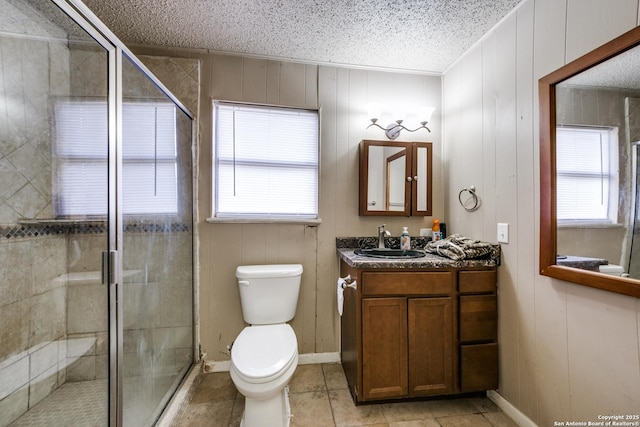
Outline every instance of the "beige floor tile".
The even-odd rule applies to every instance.
[[[326,387],[322,368],[320,364],[313,364],[309,365],[299,365],[296,369],[289,384],[290,393],[297,393],[315,391],[321,391],[326,390]]]
[[[434,418],[449,416],[471,414],[476,413],[479,411],[466,399],[451,398],[453,399],[443,399],[433,400],[425,402],[429,408]]]
[[[290,401],[292,417],[291,422],[292,427],[324,426],[328,427],[335,426],[328,395],[326,391],[311,391],[313,392],[295,393],[290,394]]]
[[[491,401],[485,397],[438,399],[433,400],[374,404],[355,406],[349,391],[341,364],[337,363],[298,366],[290,384],[290,400],[293,417],[291,423],[291,427],[340,427],[347,426],[390,427],[516,427],[515,423],[507,416]],[[179,427],[224,426],[239,427],[244,409],[245,400],[241,394],[237,392],[228,372],[221,372],[210,374],[203,374],[203,378],[197,386],[192,399],[178,425]]]
[[[387,422],[392,423],[392,422],[409,421],[429,419],[433,418],[430,406],[425,401],[417,401],[413,402],[401,402],[382,404],[380,406]]]
[[[329,364],[323,364],[322,367],[326,383],[327,389],[329,390],[333,390],[345,388],[348,388],[348,384],[341,364],[339,363],[333,363]]]
[[[467,399],[469,403],[475,407],[478,411],[483,413],[490,412],[499,412],[500,410],[498,406],[492,401],[486,397],[477,397],[475,398],[471,398]]]
[[[234,401],[233,408],[229,422],[229,427],[239,427],[241,423],[242,418],[244,411],[244,397],[239,392],[238,395]]]
[[[329,396],[332,410],[336,426],[340,427],[345,426],[355,426],[376,424],[387,425],[382,409],[380,405],[367,405],[355,406],[348,389],[341,389],[339,390],[329,390]]]
[[[491,423],[485,418],[480,414],[468,414],[470,415],[451,416],[447,417],[437,418],[437,420],[442,427],[491,427]]]
[[[394,422],[389,423],[389,427],[441,427],[439,423],[434,419],[429,419],[425,420],[402,421]]]
[[[178,427],[215,427],[228,425],[233,406],[233,400],[228,401],[219,401],[200,403],[192,403],[187,406],[185,413],[178,424]]]
[[[201,381],[197,386],[192,398],[191,403],[198,403],[215,401],[230,400],[235,399],[237,391],[228,372],[217,372],[213,373],[203,374],[203,377]]]
[[[489,420],[493,426],[498,427],[517,427],[517,424],[510,418],[502,412],[491,412],[483,414],[485,418]]]

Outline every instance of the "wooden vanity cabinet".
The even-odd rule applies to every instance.
[[[345,290],[345,303],[342,321],[342,354],[343,364],[352,394],[357,403],[366,401],[450,394],[455,392],[454,369],[457,359],[454,354],[455,328],[454,273],[448,270],[432,271],[377,271],[352,269],[343,262],[342,272],[357,278],[358,288]],[[350,326],[357,324],[355,329]]]
[[[352,268],[341,260],[341,276],[351,275],[357,282],[357,288],[345,288],[343,315],[341,319],[341,359],[350,390],[356,403],[370,401],[428,396],[437,396],[497,388],[497,361],[495,293],[495,269],[460,271],[452,268],[435,270],[363,269]]]

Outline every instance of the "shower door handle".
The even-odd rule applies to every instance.
[[[116,270],[116,251],[113,250],[109,251],[102,251],[102,285],[108,285],[115,284]]]

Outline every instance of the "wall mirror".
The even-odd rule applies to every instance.
[[[539,82],[540,116],[540,274],[555,278],[622,294],[640,297],[640,163],[637,158],[640,153],[640,26],[542,78]]]
[[[359,214],[365,216],[428,216],[432,214],[432,143],[363,140],[360,145],[360,163]]]

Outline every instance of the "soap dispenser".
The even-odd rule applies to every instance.
[[[410,248],[410,238],[408,230],[408,227],[403,227],[403,228],[400,241],[400,248],[403,250],[409,250]]]

